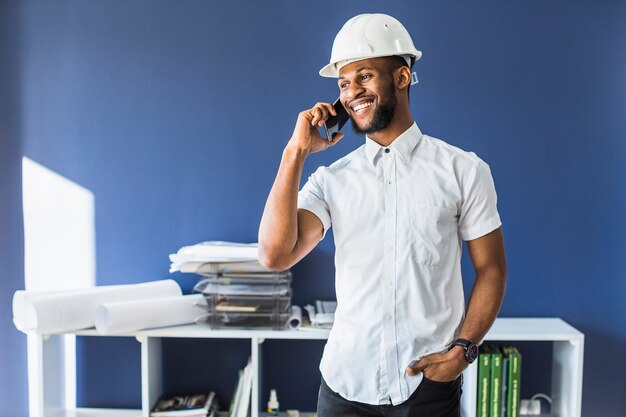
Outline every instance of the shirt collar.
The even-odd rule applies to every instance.
[[[413,125],[394,140],[387,148],[389,148],[393,151],[397,152],[402,162],[406,164],[409,160],[410,155],[417,145],[422,137],[422,133],[415,122]],[[368,160],[373,164],[377,155],[385,148],[373,140],[366,136],[365,151]]]

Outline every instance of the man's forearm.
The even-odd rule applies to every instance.
[[[467,339],[477,344],[481,343],[489,329],[495,320],[503,300],[506,280],[506,267],[502,257],[502,262],[494,265],[477,270],[475,283],[471,294],[466,316],[458,336],[460,338]],[[468,365],[463,348],[459,346],[455,346],[446,353],[429,354],[407,368],[408,375],[413,376],[428,369],[432,378],[444,378],[435,380],[446,381],[457,377]]]
[[[477,270],[475,282],[470,298],[465,318],[459,334],[459,338],[469,339],[477,344],[481,343],[490,328],[495,320],[502,304],[506,286],[506,268],[496,266],[492,266],[483,270]]]
[[[259,260],[265,266],[271,269],[288,269],[311,250],[322,236],[321,228],[301,219],[299,225],[297,205],[298,190],[305,159],[309,154],[322,151],[334,145],[343,137],[342,133],[337,134],[332,141],[328,141],[320,135],[317,129],[331,115],[337,115],[331,103],[318,103],[313,108],[300,112],[291,138],[283,153],[278,173],[265,206],[259,229]],[[320,221],[316,218],[315,223]]]
[[[297,207],[297,200],[298,190],[305,158],[304,152],[294,147],[287,146],[284,150],[278,172],[265,206],[259,229],[259,257],[269,268],[280,269],[276,264],[283,258],[291,253],[296,244],[298,236]]]

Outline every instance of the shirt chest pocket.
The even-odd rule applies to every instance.
[[[424,204],[414,203],[409,214],[409,239],[411,246],[411,255],[415,261],[421,264],[431,266],[436,266],[445,262],[448,257],[452,256],[452,249],[457,247],[458,233],[458,224],[456,211],[450,209]]]

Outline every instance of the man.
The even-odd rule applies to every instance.
[[[321,76],[337,77],[341,102],[350,116],[354,131],[367,134],[365,144],[328,167],[320,167],[297,193],[306,156],[334,145],[344,136],[340,133],[328,142],[316,130],[335,111],[330,103],[320,103],[300,113],[292,136],[284,150],[278,174],[267,201],[259,229],[259,260],[268,268],[280,270],[289,268],[310,252],[334,225],[337,311],[320,366],[322,379],[318,402],[318,416],[390,416],[459,417],[460,413],[461,372],[476,358],[476,344],[480,343],[497,316],[505,291],[506,265],[500,219],[496,207],[496,194],[488,165],[476,156],[421,133],[410,114],[408,92],[412,77],[410,66],[421,57],[405,28],[392,16],[373,14],[355,16],[344,25],[334,41],[330,63],[320,71]],[[462,239],[466,244],[477,275],[466,313],[460,269]]]

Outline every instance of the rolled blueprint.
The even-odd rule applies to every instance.
[[[44,334],[64,332],[92,327],[95,325],[95,314],[98,306],[105,303],[177,296],[181,296],[182,292],[179,285],[173,280],[163,280],[137,284],[123,285],[103,286],[77,290],[40,292],[32,291],[16,291],[13,298],[13,320],[17,329],[25,333],[37,333]]]
[[[206,314],[207,309],[203,294],[190,295],[144,300],[107,303],[101,305],[96,309],[95,325],[99,334],[104,335],[128,332],[151,328],[180,325],[194,323],[196,318]]]
[[[291,313],[290,317],[288,321],[288,327],[291,329],[298,329],[300,326],[302,322],[302,310],[300,307],[296,305],[292,305],[291,309]]]

